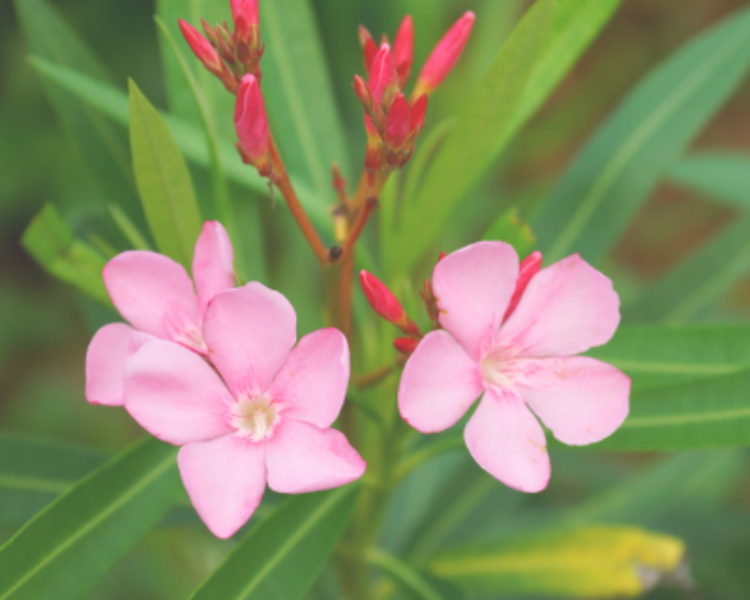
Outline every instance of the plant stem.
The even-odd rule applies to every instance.
[[[328,264],[328,251],[323,243],[301,204],[288,176],[286,169],[277,148],[274,138],[271,135],[269,151],[273,169],[273,181],[284,199],[300,229],[307,240],[320,265],[324,267]]]

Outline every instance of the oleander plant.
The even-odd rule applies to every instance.
[[[85,350],[41,337],[57,354],[34,372],[50,401],[29,404],[26,420],[5,411],[0,447],[0,600],[144,599],[289,600],[685,599],[749,597],[750,509],[750,313],[743,278],[750,270],[750,157],[701,137],[720,118],[730,139],[747,148],[750,5],[728,1],[722,14],[697,11],[700,25],[662,57],[637,69],[638,39],[607,54],[635,0],[387,0],[157,0],[151,36],[126,37],[115,54],[128,83],[109,76],[109,66],[49,0],[13,0],[29,60],[8,60],[40,84],[66,137],[33,164],[37,181],[54,171],[68,182],[24,223],[19,238],[31,276],[65,298],[85,333]],[[3,319],[24,339],[56,319],[52,300],[29,302],[11,293]],[[118,22],[143,3],[111,2],[91,29],[101,45],[118,44]],[[46,373],[64,362],[74,381],[70,404]],[[614,95],[609,83],[626,71],[632,80]],[[669,19],[681,17],[684,8],[664,2]],[[68,423],[67,443],[58,440],[56,423]],[[24,353],[24,346],[8,344],[3,357]]]

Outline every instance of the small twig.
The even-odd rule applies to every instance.
[[[352,381],[355,386],[360,389],[364,389],[375,386],[389,376],[394,370],[394,365],[386,365],[370,373],[353,378]]]

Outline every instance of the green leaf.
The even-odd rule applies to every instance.
[[[176,463],[176,449],[148,437],[117,456],[62,495],[19,531],[0,551],[0,600],[64,600],[77,598],[131,549],[164,515],[173,503],[180,486]]]
[[[102,115],[77,101],[72,92],[43,81],[45,91],[84,168],[91,186],[89,194],[98,200],[117,201],[133,209],[137,207],[135,189],[128,158],[126,137],[114,129]],[[73,69],[93,78],[109,81],[108,73],[96,56],[62,18],[55,7],[43,0],[15,0],[14,4],[29,47],[33,53],[56,64]]]
[[[410,598],[417,600],[447,600],[461,598],[462,594],[458,590],[447,589],[447,585],[443,585],[432,578],[422,573],[397,557],[377,548],[371,548],[368,552],[366,557],[369,562],[390,576],[408,593]]]
[[[520,219],[516,208],[511,208],[498,217],[483,236],[483,240],[498,240],[503,241],[511,245],[522,259],[528,255],[534,248],[535,238],[529,225]]]
[[[694,319],[721,300],[724,295],[750,271],[750,216],[745,216],[731,225],[723,232],[648,289],[637,301],[623,309],[623,319],[629,322],[648,322],[683,323]]]
[[[585,147],[536,216],[532,224],[546,258],[555,261],[574,251],[580,252],[586,260],[596,263],[608,252],[658,182],[710,119],[734,92],[750,67],[750,9],[744,9],[689,43],[648,75],[624,101],[614,114]]]
[[[677,184],[694,190],[712,199],[724,202],[734,207],[745,209],[750,209],[750,155],[730,152],[698,152],[683,158],[669,170],[668,176],[671,181]]]
[[[0,434],[0,522],[6,525],[16,526],[24,523],[56,497],[73,485],[76,480],[80,479],[103,464],[109,458],[106,454],[92,450],[45,440],[24,437],[11,434]]]
[[[134,224],[118,205],[111,203],[108,207],[111,217],[122,233],[134,249],[138,250],[153,251],[151,245]]]
[[[398,276],[408,272],[435,239],[458,204],[475,185],[515,135],[546,99],[607,21],[619,4],[619,0],[540,0],[526,15],[480,81],[468,96],[458,115],[455,125],[427,173],[417,196],[405,206],[401,231],[393,255],[399,262],[391,266]]]
[[[311,183],[316,195],[315,201],[318,206],[325,209],[334,196],[331,182],[331,164],[337,162],[345,174],[349,173],[348,156],[339,109],[336,105],[332,86],[314,13],[309,0],[274,0],[261,6],[261,34],[266,44],[263,65],[263,93],[273,132],[289,172]]]
[[[102,278],[102,271],[107,261],[97,251],[77,239],[55,207],[48,203],[26,229],[20,243],[42,268],[55,277],[75,287],[88,296],[106,306],[112,306]]]
[[[85,103],[91,106],[123,126],[129,126],[129,115],[128,98],[124,93],[108,84],[70,69],[58,66],[51,62],[32,57],[29,61],[43,76],[69,91]],[[178,118],[168,115],[162,115],[179,148],[187,159],[200,166],[210,168],[210,158],[205,141],[205,136],[200,129]],[[231,143],[221,142],[219,150],[227,179],[247,189],[266,197],[271,197],[267,181],[261,178],[255,170],[243,164],[235,148]],[[316,201],[311,188],[292,176],[292,181],[301,201],[315,225],[322,231],[330,231],[332,227],[330,216],[326,207]]]
[[[447,550],[427,564],[429,571],[458,585],[466,591],[491,594],[525,594],[550,595],[575,598],[613,598],[639,595],[649,589],[665,575],[674,571],[681,565],[684,554],[684,544],[674,537],[652,533],[633,527],[596,526],[533,535],[506,540],[472,544]]]
[[[130,132],[133,166],[145,214],[159,251],[180,263],[189,269],[192,261],[194,246],[203,226],[188,169],[177,145],[162,118],[131,80],[130,85]]]
[[[737,374],[750,368],[750,325],[702,325],[680,326],[665,325],[661,326],[624,326],[619,329],[612,340],[605,345],[589,351],[588,355],[618,367],[632,378],[635,390],[672,385],[702,379]]]
[[[310,588],[325,565],[348,521],[357,498],[358,486],[353,485],[328,492],[296,496],[287,501],[253,529],[246,536],[203,585],[191,596],[191,600],[301,600]]]

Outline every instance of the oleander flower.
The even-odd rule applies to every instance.
[[[130,251],[122,253],[107,263],[103,272],[104,282],[114,305],[125,320],[131,324],[117,323],[104,326],[96,333],[89,346],[86,359],[86,398],[90,403],[117,406],[123,405],[122,373],[127,357],[152,337],[176,342],[195,352],[205,354],[207,350],[202,336],[202,320],[209,302],[216,293],[234,287],[233,252],[230,239],[222,225],[217,222],[206,222],[196,244],[192,268],[195,286],[183,267],[164,255],[146,251]]]
[[[548,485],[550,466],[544,432],[537,418],[562,442],[569,445],[587,445],[608,437],[622,424],[629,411],[630,379],[613,366],[578,354],[610,341],[619,323],[619,300],[610,280],[575,254],[537,272],[540,256],[525,262],[520,278],[518,257],[512,247],[502,242],[478,242],[442,259],[434,269],[433,284],[443,330],[431,332],[423,339],[405,366],[399,389],[399,409],[404,420],[423,433],[441,432],[458,422],[481,395],[482,399],[463,432],[469,451],[480,466],[506,485],[524,492],[539,492]],[[519,299],[515,310],[508,311],[512,300]]]
[[[284,296],[255,282],[242,288],[222,292],[212,300],[204,318],[203,333],[213,367],[200,355],[172,342],[156,340],[144,344],[127,362],[125,378],[125,405],[130,414],[153,436],[182,448],[177,458],[182,478],[195,509],[216,537],[229,538],[249,519],[261,501],[266,485],[276,492],[294,494],[328,489],[352,482],[362,476],[367,465],[341,432],[331,428],[343,405],[350,374],[349,351],[345,336],[336,329],[319,330],[302,338],[296,346],[296,314]]]

